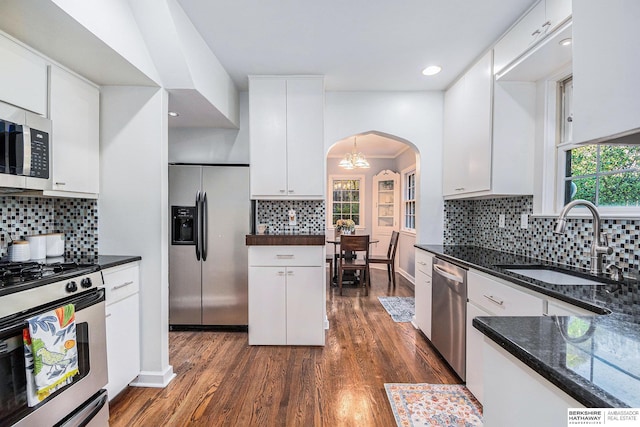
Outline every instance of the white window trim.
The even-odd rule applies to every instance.
[[[417,212],[418,198],[418,178],[417,169],[415,164],[414,164],[400,171],[401,179],[401,224],[400,231],[410,234],[415,235],[416,233],[416,228],[411,229],[405,227],[406,205],[406,198],[405,200],[406,192],[406,177],[409,173],[414,172],[415,181],[414,186],[415,196],[414,200],[416,213],[415,211],[414,216],[414,225],[417,226],[418,218]]]
[[[540,190],[534,193],[534,217],[542,218],[549,217],[557,217],[564,206],[564,183],[566,171],[565,152],[585,144],[569,142],[558,145],[556,141],[558,137],[557,125],[559,104],[558,83],[573,74],[571,68],[567,68],[552,76],[544,82],[544,105],[543,118],[545,125],[543,133],[541,164],[536,172],[539,176],[540,182],[539,186]],[[631,219],[640,218],[637,207],[613,207],[599,206],[598,208],[601,218],[608,219],[614,219],[618,218]],[[591,214],[587,210],[577,206],[569,213],[569,218],[590,218]]]
[[[360,215],[360,224],[356,226],[356,229],[366,229],[366,213],[364,209],[366,205],[366,175],[345,175],[335,174],[333,175],[329,175],[327,193],[328,194],[327,201],[328,206],[327,213],[327,219],[326,223],[328,224],[325,228],[330,230],[334,230],[334,224],[332,223],[333,215],[333,180],[351,180],[360,179],[360,199],[359,203],[360,205],[359,209]]]

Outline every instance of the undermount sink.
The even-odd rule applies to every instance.
[[[605,283],[575,275],[570,273],[559,271],[555,269],[543,266],[538,266],[534,267],[530,266],[501,266],[510,272],[537,280],[550,284],[561,285],[604,285]]]

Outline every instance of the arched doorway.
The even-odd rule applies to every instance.
[[[356,232],[370,235],[381,242],[372,246],[372,253],[386,255],[392,229],[398,231],[400,235],[396,257],[396,271],[413,281],[414,273],[414,245],[416,241],[416,231],[419,227],[418,203],[419,195],[419,153],[414,144],[400,137],[373,130],[369,130],[342,138],[330,147],[327,154],[327,188],[326,221],[327,235],[333,235],[336,219],[353,219],[356,224]],[[340,165],[345,156],[363,154],[369,165],[368,168],[346,168]],[[332,253],[333,249],[332,245],[327,247],[327,252]]]

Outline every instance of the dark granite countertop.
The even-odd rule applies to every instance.
[[[442,258],[468,268],[476,269],[532,290],[567,302],[594,312],[594,316],[504,317],[478,317],[473,320],[473,326],[542,376],[587,407],[640,407],[640,282],[636,279],[626,279],[621,284],[600,276],[607,281],[605,285],[565,285],[551,284],[528,278],[506,270],[505,265],[540,265],[567,270],[589,277],[589,273],[581,270],[508,253],[472,246],[415,245]]]
[[[130,256],[108,255],[99,255],[96,262],[100,267],[101,269],[105,269],[137,261],[141,260],[141,256]]]

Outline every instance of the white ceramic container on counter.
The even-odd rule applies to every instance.
[[[29,242],[30,250],[30,259],[34,260],[38,260],[45,259],[47,254],[47,239],[46,235],[36,235],[32,236],[27,236],[27,241]]]
[[[63,256],[65,247],[64,233],[52,233],[46,235],[46,257],[52,257]]]
[[[12,262],[22,262],[27,261],[31,258],[30,251],[30,245],[28,241],[22,240],[18,240],[12,242],[11,246],[9,246],[9,260]]]

